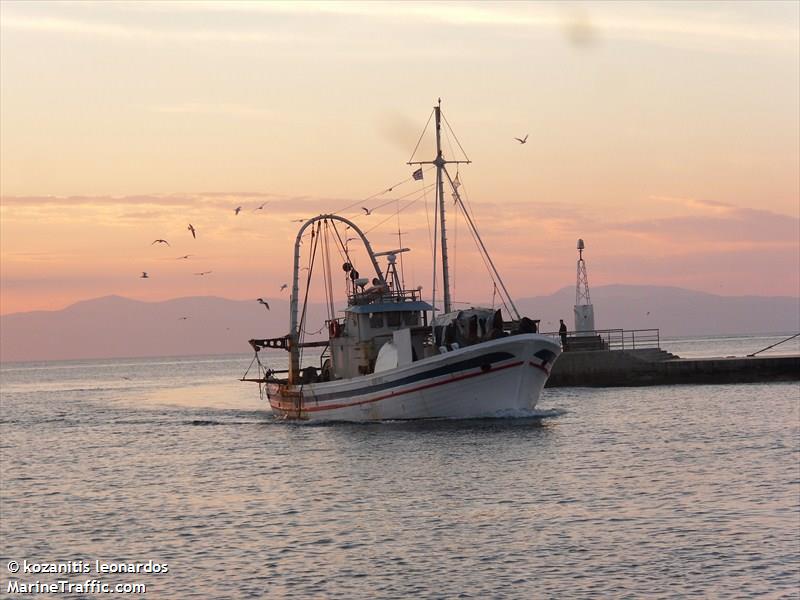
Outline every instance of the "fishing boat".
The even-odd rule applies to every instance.
[[[433,290],[430,304],[423,299],[421,288],[406,289],[397,259],[410,249],[402,247],[376,252],[357,222],[338,213],[316,215],[302,224],[295,238],[289,333],[279,337],[250,340],[259,369],[258,377],[243,376],[242,380],[258,382],[275,415],[288,419],[320,421],[367,421],[491,417],[529,414],[535,406],[561,348],[556,339],[536,333],[536,321],[520,316],[481,239],[459,191],[458,172],[453,179],[446,166],[471,162],[467,160],[445,160],[441,140],[443,114],[440,100],[431,113],[435,123],[436,157],[427,161],[407,161],[417,169],[409,180],[423,180],[423,167],[435,172],[435,220],[433,243]],[[453,192],[454,204],[461,209],[511,319],[504,320],[501,308],[474,307],[455,311],[451,302],[444,192],[446,181]],[[315,267],[323,272],[328,312],[323,330],[326,339],[307,341],[308,293]],[[346,292],[346,307],[341,314],[334,309],[331,245],[344,257],[342,268]],[[278,348],[289,352],[288,369],[271,368],[260,360],[260,350]],[[358,272],[349,241],[360,243],[371,275],[365,278]],[[318,366],[304,364],[303,355],[306,348],[322,348]],[[443,311],[436,311],[437,266],[440,266]],[[307,267],[301,267],[301,249],[308,248]],[[304,295],[301,303],[301,272],[304,280]],[[436,256],[440,244],[440,261]]]

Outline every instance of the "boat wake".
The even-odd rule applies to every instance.
[[[472,425],[484,422],[502,422],[512,424],[531,421],[540,422],[544,419],[549,419],[559,417],[568,413],[567,409],[557,408],[537,409],[502,410],[470,418],[452,417],[417,419],[391,419],[368,421],[331,420],[327,421],[306,421],[288,418],[273,413],[273,423],[304,427],[326,427],[340,425],[351,425],[355,424],[367,426],[374,425],[430,424],[443,423],[450,425],[460,423],[467,425]]]

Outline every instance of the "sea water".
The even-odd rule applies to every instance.
[[[250,355],[5,364],[0,372],[0,597],[32,597],[12,585],[65,581],[74,588],[42,597],[94,597],[95,585],[146,585],[146,598],[538,598],[613,597],[796,598],[800,592],[800,383],[545,389],[539,407],[541,417],[364,424],[297,425],[274,420],[254,384],[239,382],[252,357]],[[664,341],[662,346],[681,355],[745,355],[781,338],[739,336],[731,339]],[[79,570],[65,574],[67,561]]]

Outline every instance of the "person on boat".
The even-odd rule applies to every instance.
[[[567,341],[567,327],[562,319],[560,319],[559,335],[561,339],[562,345],[562,349],[566,349]]]

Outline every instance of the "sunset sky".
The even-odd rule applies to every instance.
[[[432,215],[432,173],[379,195],[414,171],[406,163],[437,99],[472,163],[458,174],[487,246],[515,298],[547,294],[575,282],[576,239],[585,239],[590,285],[618,283],[679,286],[724,295],[800,295],[800,4],[796,2],[532,3],[391,2],[107,3],[3,1],[0,10],[0,313],[61,308],[76,301],[112,293],[148,301],[205,294],[237,299],[280,296],[279,285],[289,281],[292,245],[300,218],[341,210],[369,232],[377,251],[397,246],[397,206],[411,205],[399,216],[405,244],[412,248],[405,265],[409,285],[431,289],[429,222]],[[450,212],[456,300],[485,301],[493,292],[461,218]],[[461,157],[454,138],[447,136],[445,155]],[[417,156],[432,158],[428,139]],[[171,248],[150,244],[157,237],[171,241]],[[367,217],[358,207],[382,205]],[[186,229],[190,222],[198,229],[196,241]],[[530,134],[525,146],[512,139]]]

